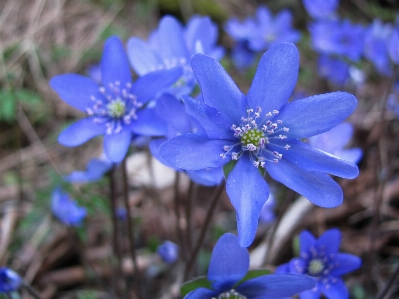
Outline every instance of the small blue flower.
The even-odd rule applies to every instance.
[[[334,17],[335,16],[335,12],[338,6],[339,2],[339,0],[302,0],[303,4],[307,12],[312,18],[317,19],[330,19]]]
[[[73,171],[68,175],[63,177],[65,181],[74,183],[76,182],[80,183],[93,182],[100,180],[104,175],[107,172],[111,169],[114,163],[105,157],[100,158],[93,158],[87,163],[87,167],[85,171]]]
[[[317,286],[311,290],[306,291],[300,294],[300,299],[318,299],[322,293],[329,299],[345,299],[349,297],[348,291],[343,280],[339,277],[360,267],[362,261],[357,256],[350,254],[338,252],[341,239],[341,232],[337,229],[330,229],[317,239],[308,231],[303,231],[300,235],[300,257],[292,259],[289,263],[281,265],[276,269],[276,273],[286,273],[301,274],[311,276],[317,279]]]
[[[50,85],[65,102],[86,113],[87,117],[72,124],[61,133],[58,139],[60,143],[66,146],[77,146],[82,144],[95,136],[104,135],[104,151],[108,158],[115,163],[121,162],[125,156],[131,143],[133,133],[148,136],[155,136],[164,134],[164,123],[157,118],[153,109],[146,109],[145,106],[158,92],[174,83],[182,73],[180,68],[164,71],[154,72],[140,78],[133,85],[128,60],[122,42],[118,37],[111,37],[105,42],[103,55],[101,63],[101,70],[102,86],[92,79],[76,74],[67,74],[59,75],[51,79]]]
[[[63,223],[67,225],[74,226],[80,226],[87,213],[86,209],[77,205],[76,201],[74,200],[65,192],[59,187],[54,189],[51,198],[51,208],[54,215]]]
[[[158,29],[153,32],[147,43],[136,37],[130,38],[127,43],[127,50],[129,59],[132,66],[136,73],[140,76],[159,70],[169,69],[176,67],[182,67],[183,73],[179,79],[168,91],[179,97],[184,94],[189,94],[196,85],[196,81],[191,69],[190,62],[191,56],[196,53],[203,53],[220,60],[224,54],[223,48],[216,45],[218,34],[217,26],[207,17],[193,16],[189,21],[186,28],[183,28],[176,18],[169,16],[165,16],[160,20]]]
[[[346,178],[355,178],[359,173],[356,165],[315,149],[299,140],[320,134],[334,127],[348,117],[356,109],[357,101],[354,96],[343,92],[339,92],[309,97],[288,103],[296,83],[299,63],[298,51],[293,44],[283,43],[271,47],[262,57],[250,90],[245,97],[219,63],[212,58],[199,54],[195,55],[192,60],[192,65],[202,90],[203,102],[183,95],[186,112],[200,123],[206,133],[189,133],[172,138],[160,146],[160,154],[173,166],[188,170],[196,170],[223,166],[227,164],[234,167],[227,177],[226,191],[237,213],[238,238],[241,246],[249,246],[254,238],[261,209],[269,196],[269,187],[263,177],[265,170],[274,179],[301,194],[317,205],[324,207],[334,207],[342,204],[343,196],[341,188],[327,173]]]
[[[165,241],[158,247],[157,252],[161,258],[165,263],[170,264],[174,263],[178,258],[179,248],[176,244],[170,241]]]
[[[247,249],[242,247],[238,244],[237,237],[232,234],[228,233],[220,237],[213,250],[208,270],[207,278],[211,284],[211,288],[206,288],[202,287],[194,290],[189,293],[184,297],[185,299],[212,298],[223,299],[227,298],[242,299],[253,299],[257,298],[270,299],[282,299],[311,288],[316,284],[313,278],[301,275],[297,275],[287,274],[283,275],[271,274],[260,276],[240,282],[240,280],[244,278],[248,271],[249,265],[249,255]]]
[[[353,135],[353,125],[349,123],[345,122],[338,125],[332,129],[319,135],[313,136],[309,138],[309,144],[313,147],[328,153],[330,153],[342,159],[354,163],[358,163],[362,156],[362,150],[359,148],[343,149],[350,141]]]
[[[20,288],[23,281],[22,279],[17,273],[10,269],[5,267],[0,267],[0,293],[7,293],[18,290]]]
[[[348,63],[341,59],[321,54],[318,60],[318,70],[320,77],[324,78],[338,86],[344,86],[348,80],[350,76],[349,71],[349,67]]]

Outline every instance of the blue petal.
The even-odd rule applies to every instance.
[[[159,24],[158,35],[159,49],[162,49],[161,52],[163,59],[168,61],[170,63],[175,59],[185,58],[185,59],[189,58],[186,45],[183,34],[183,30],[181,25],[174,17],[170,16],[166,16],[161,19]]]
[[[163,164],[167,166],[176,170],[176,171],[180,171],[180,169],[178,168],[173,167],[171,164],[166,161],[160,153],[159,150],[160,145],[161,145],[167,140],[164,138],[158,138],[160,139],[151,140],[149,144],[149,148],[152,155],[159,161]]]
[[[233,145],[226,140],[217,140],[211,139],[205,135],[201,134],[185,134],[170,139],[160,146],[160,153],[169,163],[176,167],[188,170],[197,170],[211,167],[221,167],[230,160],[221,158],[220,154],[225,152],[223,150],[224,145]]]
[[[204,129],[210,138],[221,139],[231,139],[235,138],[234,133],[231,129],[232,124],[225,120],[221,114],[218,110],[205,104],[204,102],[190,97],[187,95],[182,97],[183,102],[184,101],[186,112],[191,116],[197,120]]]
[[[317,135],[309,138],[309,144],[314,147],[326,152],[333,153],[338,150],[342,150],[349,142],[352,137],[353,133],[353,126],[349,123],[345,122],[339,124],[330,130],[322,134]]]
[[[141,103],[144,104],[155,97],[159,93],[165,89],[170,86],[180,77],[182,73],[182,69],[179,67],[173,69],[156,71],[147,74],[139,78],[134,84],[131,89],[131,93],[135,94],[137,96],[137,100]]]
[[[222,167],[218,167],[216,168],[211,168],[203,169],[199,170],[187,171],[187,174],[194,183],[206,186],[214,186],[219,185],[224,178],[224,175]]]
[[[154,50],[153,48],[143,41],[135,37],[131,37],[127,42],[127,54],[133,69],[140,77],[146,74],[156,70],[160,67],[163,67],[163,63],[162,60]]]
[[[330,275],[334,276],[336,277],[350,272],[357,269],[361,266],[362,262],[360,258],[354,255],[345,253],[339,253],[337,254],[336,254],[332,261],[333,264],[334,262],[335,267],[330,271]]]
[[[317,289],[319,288],[315,288],[315,289],[310,290],[300,293],[299,298],[302,299],[320,299],[320,290]]]
[[[220,111],[224,119],[225,119],[230,123],[230,127],[234,122],[238,126],[241,122],[241,117],[246,116],[246,102],[245,97],[238,88],[234,82],[221,65],[217,61],[210,57],[202,54],[195,54],[192,59],[192,67],[200,86],[205,103],[210,106],[215,108]]]
[[[282,146],[286,144],[290,145],[290,149],[281,151],[281,147],[271,143],[268,147],[273,151],[277,151],[283,155],[283,159],[286,159],[293,164],[306,171],[314,171],[325,172],[344,178],[349,178],[351,179],[357,177],[359,172],[358,167],[354,164],[330,154],[311,147],[308,145],[296,139],[290,138],[273,142]]]
[[[156,111],[152,108],[145,109],[141,109],[137,111],[137,119],[133,120],[129,126],[130,130],[137,134],[148,136],[161,136],[167,134],[167,124],[164,119],[161,118]]]
[[[321,292],[323,294],[329,299],[345,299],[349,298],[349,294],[347,289],[344,283],[341,279],[337,278],[333,284],[330,279],[328,283],[319,283],[318,285]]]
[[[129,130],[124,129],[118,133],[112,134],[106,134],[104,137],[104,151],[106,155],[112,162],[117,163],[121,162],[125,157],[131,143],[133,133]]]
[[[208,270],[208,280],[212,282],[212,287],[216,290],[221,290],[232,287],[237,282],[244,277],[248,270],[249,266],[249,255],[247,249],[240,246],[236,236],[230,233],[226,233],[220,237],[213,250]]]
[[[276,164],[271,162],[267,162],[266,165],[267,170],[272,178],[302,195],[315,204],[321,207],[330,208],[335,207],[341,204],[343,200],[343,195],[341,187],[330,177],[324,173],[306,171],[283,159]]]
[[[240,285],[236,288],[237,292],[243,294],[249,298],[262,298],[277,297],[275,298],[283,297],[292,296],[298,293],[308,290],[312,288],[316,285],[316,280],[315,278],[303,275],[289,274],[269,274],[252,279],[245,282]]]
[[[62,74],[64,75],[59,75],[52,78],[49,83],[51,87],[55,90],[61,99],[67,103],[75,108],[85,112],[87,108],[92,106],[93,102],[91,99],[92,95],[93,97],[100,98],[104,96],[99,92],[99,85],[93,80],[87,77],[75,74]]]
[[[186,299],[208,299],[218,295],[219,294],[215,294],[215,292],[209,289],[205,288],[197,288],[189,293],[183,298]]]
[[[102,81],[103,85],[106,89],[110,90],[109,84],[113,84],[118,81],[122,87],[128,83],[132,83],[132,79],[131,72],[128,59],[122,42],[118,36],[114,36],[109,38],[108,38],[104,45],[104,49],[102,58],[101,63]]]
[[[63,145],[71,147],[78,146],[84,143],[90,139],[97,136],[105,133],[105,127],[103,124],[99,124],[94,122],[93,118],[89,117],[80,120],[72,124],[61,132],[58,138],[58,142]]]
[[[288,137],[299,138],[303,138],[317,135],[329,130],[347,118],[356,108],[357,102],[356,98],[352,95],[344,92],[336,92],[326,94],[318,95],[294,101],[289,103],[282,108],[278,116],[283,122],[283,126],[289,128],[289,132],[285,133]]]
[[[259,216],[262,208],[269,196],[269,187],[257,168],[252,164],[247,154],[243,154],[239,159],[237,163],[227,178],[226,191],[237,213],[237,225],[239,242],[242,247],[249,247],[254,239],[258,223]]]
[[[357,163],[362,157],[363,153],[362,149],[358,148],[350,148],[352,149],[348,149],[337,151],[334,154],[340,158],[347,161],[354,163]]]
[[[87,170],[85,171],[74,171],[67,176],[64,177],[64,180],[70,182],[92,182],[101,179],[105,172],[106,172],[111,169],[111,168],[113,164],[112,162],[94,158],[90,160],[87,164]]]
[[[265,114],[274,110],[279,110],[287,102],[293,91],[297,81],[299,62],[299,55],[297,49],[293,44],[287,43],[282,43],[271,47],[261,58],[257,71],[247,96],[248,106],[254,109],[260,106]]]
[[[300,249],[300,253],[308,253],[310,248],[313,246],[316,240],[315,238],[309,231],[305,230],[301,232],[299,237]]]
[[[316,250],[321,250],[326,252],[326,254],[333,254],[337,253],[340,245],[341,239],[341,234],[339,230],[337,229],[330,229],[325,232],[316,240],[315,244]]]

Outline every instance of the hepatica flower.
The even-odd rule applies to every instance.
[[[303,4],[308,14],[312,17],[316,19],[329,19],[334,17],[335,13],[336,10],[339,4],[339,0],[302,0]]]
[[[68,176],[64,176],[64,180],[70,182],[85,183],[90,182],[94,182],[100,180],[104,175],[104,174],[110,170],[114,164],[109,159],[105,157],[95,158],[89,160],[86,170],[82,171],[73,171]]]
[[[74,226],[80,226],[87,213],[86,209],[77,205],[76,201],[73,200],[70,196],[59,187],[54,189],[51,198],[51,208],[54,215],[63,223],[67,225]]]
[[[180,68],[155,72],[142,77],[133,84],[128,60],[121,40],[117,37],[111,37],[105,42],[103,55],[101,63],[101,74],[102,86],[90,78],[75,74],[67,74],[59,75],[51,79],[50,85],[65,102],[86,113],[87,117],[72,124],[59,135],[59,142],[66,146],[77,146],[98,135],[104,135],[104,151],[108,158],[115,163],[120,162],[125,156],[129,147],[134,133],[147,136],[160,135],[164,134],[164,126],[152,109],[146,109],[147,102],[163,89],[176,81],[182,73]]]
[[[315,280],[308,276],[287,274],[283,275],[272,274],[262,275],[249,279],[245,277],[248,271],[249,265],[249,255],[247,249],[242,247],[238,244],[237,237],[232,234],[228,233],[222,236],[216,244],[213,250],[208,270],[207,281],[205,281],[204,286],[191,291],[183,298],[188,299],[198,298],[205,299],[228,299],[253,299],[257,298],[270,299],[282,299],[311,288],[315,285]]]
[[[238,238],[241,246],[249,246],[254,238],[261,209],[269,195],[269,187],[263,177],[265,170],[274,179],[301,194],[317,205],[323,207],[334,207],[342,204],[343,196],[341,188],[327,173],[346,178],[355,178],[359,173],[356,165],[315,149],[299,140],[323,133],[340,123],[354,111],[357,101],[354,96],[343,92],[338,92],[310,97],[287,103],[296,83],[299,63],[298,51],[293,44],[283,43],[272,47],[261,59],[251,87],[246,97],[241,92],[219,63],[208,56],[197,54],[192,59],[193,70],[199,82],[204,100],[199,101],[187,96],[183,97],[187,113],[197,120],[207,133],[182,134],[163,143],[160,148],[161,155],[173,166],[189,170],[195,170],[226,165],[226,168],[233,167],[227,178],[226,191],[237,213]]]
[[[18,290],[21,286],[22,282],[22,279],[17,273],[10,269],[5,267],[0,267],[0,294],[3,293],[7,293]]]
[[[174,263],[178,258],[179,248],[176,244],[170,241],[165,241],[157,248],[157,252],[161,258],[165,263],[170,264]]]
[[[317,239],[309,231],[303,231],[300,235],[300,257],[292,259],[289,263],[280,266],[276,269],[276,273],[290,273],[301,274],[311,276],[317,279],[317,286],[311,290],[306,291],[300,294],[300,299],[317,299],[323,294],[329,299],[345,299],[349,297],[348,291],[343,280],[339,277],[360,267],[362,261],[357,256],[350,254],[338,252],[341,239],[341,232],[337,229],[332,229],[327,231]]]

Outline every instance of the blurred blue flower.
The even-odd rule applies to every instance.
[[[310,145],[313,147],[353,163],[357,163],[361,159],[362,155],[362,150],[359,148],[343,149],[350,141],[353,135],[353,125],[349,123],[345,122],[340,124],[328,131],[318,135],[310,137],[308,140]]]
[[[157,252],[163,261],[168,264],[174,263],[178,258],[179,248],[176,244],[170,241],[165,241],[158,247]]]
[[[362,261],[357,256],[350,254],[342,253],[338,252],[341,239],[341,232],[337,229],[330,229],[317,239],[308,231],[303,231],[300,235],[300,256],[291,260],[289,263],[281,265],[276,269],[276,273],[288,273],[308,275],[316,278],[318,282],[315,288],[304,292],[299,295],[301,299],[315,299],[320,298],[321,294],[325,295],[328,299],[344,299],[349,298],[348,290],[340,276],[350,272],[360,267]]]
[[[276,201],[274,196],[272,192],[270,192],[269,197],[265,203],[264,204],[261,210],[259,220],[260,223],[269,223],[273,221],[274,221],[275,217],[274,209],[276,205]]]
[[[0,267],[0,293],[7,293],[18,290],[20,288],[23,281],[22,279],[17,273],[10,269],[5,267]]]
[[[197,132],[204,132],[201,126],[192,119],[185,111],[183,103],[176,99],[173,95],[165,93],[166,94],[161,95],[157,101],[156,111],[160,114],[158,115],[163,118],[167,124],[167,134],[162,138],[155,139],[150,142],[150,150],[153,156],[166,166],[173,168],[177,171],[184,171],[183,169],[174,166],[169,163],[160,155],[159,150],[160,145],[167,140],[173,137],[183,134]],[[218,167],[216,168],[210,168],[195,170],[185,171],[190,178],[195,183],[206,186],[215,186],[220,184],[224,176],[222,167]]]
[[[217,242],[213,250],[208,270],[207,278],[210,283],[210,288],[201,287],[194,290],[189,293],[184,297],[185,299],[202,298],[216,298],[253,299],[257,298],[272,299],[282,299],[311,288],[315,285],[315,279],[304,275],[280,274],[270,274],[259,276],[241,281],[248,272],[249,264],[249,255],[247,249],[242,247],[238,244],[237,237],[229,233],[225,233]]]
[[[227,178],[226,191],[237,213],[238,238],[242,246],[250,246],[255,235],[261,208],[269,196],[269,187],[262,175],[266,170],[272,178],[301,194],[317,205],[323,207],[334,207],[342,204],[343,196],[341,188],[327,173],[346,178],[355,178],[359,173],[356,165],[315,149],[304,143],[300,139],[320,134],[334,127],[348,117],[356,109],[357,101],[354,96],[343,92],[338,92],[310,97],[287,103],[296,85],[299,63],[299,57],[297,49],[293,44],[283,43],[271,47],[261,58],[254,80],[247,96],[242,93],[220,64],[210,57],[200,54],[195,55],[192,60],[193,69],[201,87],[203,101],[183,96],[186,112],[200,123],[205,132],[184,134],[170,139],[160,146],[160,154],[173,166],[188,170],[195,170],[225,166],[228,162],[232,169]]]
[[[101,64],[99,63],[95,64],[93,64],[88,67],[86,71],[89,77],[96,81],[99,85],[100,84],[102,83],[101,70]]]
[[[181,69],[176,69],[154,72],[138,79],[133,85],[128,60],[121,40],[117,37],[111,37],[105,43],[101,66],[102,86],[90,78],[75,74],[65,74],[56,76],[49,81],[51,86],[65,102],[86,113],[87,117],[74,123],[61,132],[58,139],[60,143],[66,146],[78,146],[98,135],[104,135],[104,151],[108,158],[115,163],[122,161],[126,154],[131,143],[133,133],[149,136],[155,136],[164,134],[164,124],[156,116],[152,109],[144,109],[146,103],[154,97],[158,92],[174,83],[181,74]]]
[[[367,59],[373,63],[378,72],[384,75],[389,75],[391,70],[387,47],[388,41],[393,29],[391,24],[383,24],[381,20],[377,19],[376,18],[366,31],[365,38],[364,51],[364,55]]]
[[[344,86],[350,77],[349,70],[349,65],[344,60],[326,55],[321,54],[318,60],[318,70],[320,77],[324,78],[340,87]]]
[[[317,19],[329,19],[334,18],[335,14],[335,12],[339,4],[339,0],[302,0],[303,4],[307,12],[312,18]]]
[[[85,171],[73,171],[68,175],[63,177],[65,181],[75,183],[75,182],[79,183],[94,182],[100,180],[104,175],[107,172],[111,169],[114,163],[104,156],[105,157],[91,159],[88,163]]]
[[[393,31],[388,41],[388,53],[391,60],[397,65],[399,65],[399,25],[397,25],[393,30]]]
[[[56,187],[53,192],[51,196],[51,208],[54,215],[63,223],[67,225],[74,226],[80,226],[87,213],[86,208],[78,206],[75,200],[74,200],[65,192],[59,187]]]
[[[160,20],[158,29],[152,33],[148,42],[146,42],[136,37],[131,37],[127,43],[127,50],[129,59],[132,66],[136,73],[140,76],[159,70],[181,67],[183,70],[183,74],[175,84],[167,90],[179,97],[184,94],[189,94],[196,85],[196,81],[191,69],[190,62],[191,56],[196,53],[203,53],[220,60],[224,54],[224,49],[217,45],[218,31],[217,26],[207,17],[193,16],[189,21],[186,28],[183,28],[177,19],[171,16],[165,16]]]

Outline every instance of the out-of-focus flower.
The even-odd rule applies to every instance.
[[[224,49],[217,45],[218,31],[217,26],[207,17],[193,16],[189,21],[186,28],[183,28],[176,18],[169,16],[164,16],[160,21],[157,29],[152,33],[148,43],[136,37],[130,38],[127,43],[127,50],[129,59],[132,66],[136,73],[140,76],[159,70],[170,69],[176,67],[182,67],[183,73],[179,79],[168,91],[179,97],[184,94],[189,94],[196,85],[196,81],[191,69],[190,62],[191,56],[196,53],[203,53],[220,60],[224,54]]]
[[[74,200],[65,192],[59,187],[56,187],[53,192],[51,198],[51,208],[54,215],[63,223],[67,225],[74,226],[80,226],[87,213],[86,208],[78,206],[75,200]]]
[[[276,204],[276,201],[274,196],[272,192],[270,192],[268,200],[265,202],[261,210],[259,220],[260,223],[269,223],[273,221],[274,221],[275,217],[274,209]]]
[[[332,57],[328,55],[320,55],[318,62],[318,70],[320,77],[324,78],[338,86],[344,86],[349,78],[349,66],[346,62],[341,59]]]
[[[399,25],[397,25],[394,29],[389,39],[388,44],[388,53],[391,60],[397,65],[399,65]]]
[[[114,163],[104,156],[105,157],[91,159],[87,164],[87,167],[85,171],[73,171],[68,176],[64,176],[64,180],[72,183],[76,182],[80,183],[93,182],[100,180],[104,175],[107,172],[111,169]]]
[[[339,2],[339,0],[302,0],[303,4],[307,12],[312,18],[317,19],[330,19],[334,17],[335,16],[335,12],[338,6]]]
[[[343,149],[350,141],[353,135],[353,125],[349,123],[345,122],[338,125],[330,130],[319,135],[313,136],[308,139],[310,145],[315,148],[332,154],[340,158],[348,161],[353,163],[357,163],[361,159],[362,155],[362,150],[359,148]]]
[[[303,231],[300,235],[300,256],[291,260],[289,263],[281,265],[276,269],[276,273],[290,273],[301,274],[311,276],[317,278],[317,284],[315,288],[304,292],[299,295],[301,299],[316,299],[320,298],[321,294],[325,295],[328,299],[346,299],[350,296],[343,280],[339,277],[360,267],[362,261],[357,256],[350,254],[338,252],[341,239],[341,232],[337,229],[332,229],[327,231],[317,239],[309,231]]]
[[[23,281],[22,279],[17,273],[10,269],[5,267],[0,267],[0,293],[7,293],[18,290],[20,288]]]
[[[293,275],[287,274],[283,275],[271,274],[263,275],[248,279],[244,279],[248,271],[249,265],[249,255],[247,249],[242,247],[238,244],[237,237],[232,234],[228,233],[220,237],[213,250],[208,270],[207,278],[209,282],[209,288],[204,287],[200,287],[190,292],[184,297],[185,299],[202,298],[218,298],[222,299],[226,298],[243,299],[267,298],[282,299],[311,288],[316,284],[314,278],[301,275]]]
[[[168,264],[174,263],[178,258],[179,250],[179,246],[174,243],[170,241],[165,241],[158,247],[157,252],[163,261]]]
[[[101,64],[99,63],[95,64],[90,65],[87,69],[87,72],[88,76],[94,80],[99,84],[101,84],[102,80],[101,75]]]
[[[342,204],[343,196],[341,188],[327,173],[346,178],[355,178],[358,174],[357,165],[314,149],[299,139],[320,134],[334,127],[348,117],[354,110],[357,104],[355,97],[347,93],[339,92],[310,97],[287,103],[296,85],[299,62],[299,56],[296,48],[293,44],[281,43],[270,48],[261,58],[256,75],[247,96],[241,92],[219,63],[210,57],[200,54],[195,55],[192,60],[193,71],[197,77],[202,91],[203,102],[183,95],[186,112],[200,123],[205,132],[184,134],[170,139],[160,146],[160,154],[173,166],[188,170],[195,170],[218,167],[228,164],[232,169],[227,178],[226,191],[237,213],[238,238],[242,246],[250,246],[255,235],[261,208],[269,196],[269,187],[261,174],[266,170],[272,178],[301,194],[317,205],[324,207],[334,207]]]
[[[154,72],[140,78],[133,84],[129,63],[121,40],[115,36],[108,39],[105,43],[101,66],[102,86],[90,78],[75,74],[65,74],[56,76],[49,81],[51,86],[65,102],[86,113],[87,117],[74,123],[61,132],[58,139],[60,143],[66,146],[79,146],[95,136],[104,135],[104,152],[110,160],[116,163],[121,162],[125,156],[131,143],[133,134],[149,136],[158,136],[164,134],[164,123],[156,116],[154,111],[145,107],[146,103],[154,98],[160,91],[174,83],[181,76],[181,69],[179,68]]]

